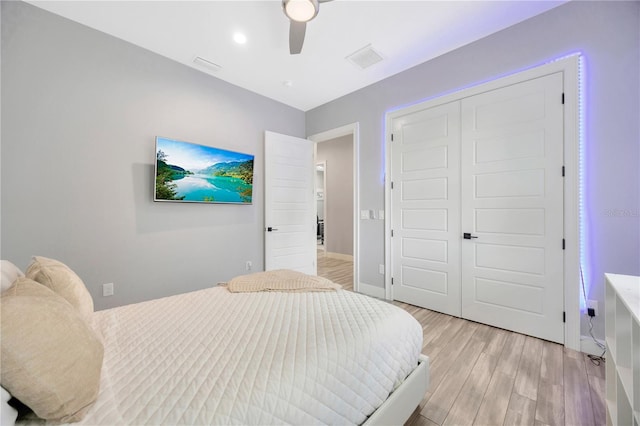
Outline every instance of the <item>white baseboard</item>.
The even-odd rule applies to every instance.
[[[581,336],[580,343],[580,351],[592,355],[596,355],[598,356],[602,355],[603,350],[596,344],[590,336]],[[603,341],[598,340],[598,342],[604,344]]]
[[[344,254],[340,253],[329,252],[325,252],[325,256],[329,258],[331,258],[348,261],[353,261],[353,255]]]
[[[358,285],[358,292],[366,295],[381,299],[385,299],[385,289],[382,287],[375,286],[368,284],[360,282]]]

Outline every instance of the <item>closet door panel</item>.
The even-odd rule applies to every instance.
[[[564,342],[563,312],[563,176],[563,137],[562,74],[557,73],[462,99],[461,152],[461,210],[462,232],[470,234],[468,239],[463,239],[461,247],[462,317],[557,342]]]
[[[459,160],[460,130],[460,102],[453,102],[407,114],[394,119],[392,124],[394,139],[391,152],[391,175],[393,179],[391,220],[393,232],[392,243],[392,270],[394,299],[452,315],[460,316],[460,175]]]

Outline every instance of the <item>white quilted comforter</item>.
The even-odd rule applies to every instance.
[[[96,312],[95,325],[104,338],[105,353],[99,398],[81,424],[95,425],[290,424],[361,424],[376,409],[416,366],[422,345],[422,327],[407,312],[388,303],[346,291],[315,293],[229,293],[225,288],[217,287],[172,297]]]

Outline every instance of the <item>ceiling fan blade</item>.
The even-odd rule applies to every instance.
[[[302,22],[290,21],[289,42],[290,54],[298,54],[301,52],[304,41],[306,29],[306,23]]]

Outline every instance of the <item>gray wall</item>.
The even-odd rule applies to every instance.
[[[353,199],[354,195],[353,186],[353,137],[349,135],[327,141],[317,143],[317,162],[326,161],[326,178],[325,199],[327,214],[325,221],[325,242],[327,252],[340,254],[353,255]]]
[[[415,103],[540,64],[577,51],[583,52],[586,60],[586,103],[585,131],[587,150],[586,205],[589,215],[586,245],[590,256],[585,268],[589,299],[597,299],[602,310],[604,303],[603,273],[607,272],[640,275],[640,131],[638,123],[640,115],[640,2],[571,2],[553,10],[432,60],[390,78],[307,112],[307,134],[311,135],[354,122],[360,122],[360,209],[382,209],[384,205],[383,173],[384,169],[384,118],[387,111],[405,105]],[[384,261],[384,231],[382,221],[361,221],[360,244],[360,266],[361,282],[383,287],[383,277],[377,274],[378,265]],[[602,314],[594,320],[596,336],[604,337],[604,318]],[[583,323],[582,334],[588,333]]]
[[[242,89],[112,37],[21,2],[2,2],[2,61],[1,256],[25,269],[32,255],[50,256],[66,263],[83,278],[99,309],[203,288],[245,272],[245,260],[252,260],[255,270],[263,270],[263,130],[304,137],[304,113]],[[161,203],[152,202],[156,135],[255,154],[253,206]],[[101,284],[115,282],[115,296],[102,298]]]

